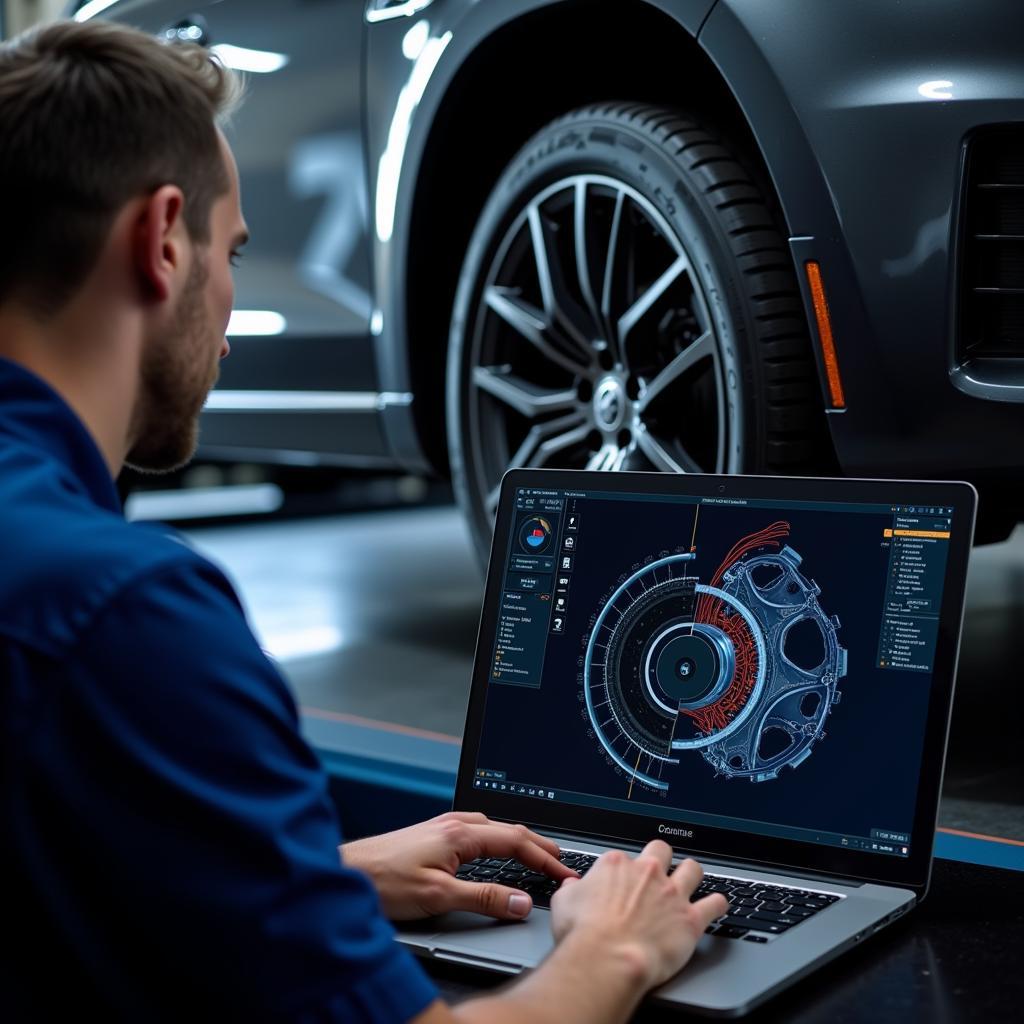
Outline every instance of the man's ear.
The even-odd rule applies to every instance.
[[[181,273],[185,256],[186,227],[183,220],[184,196],[180,188],[174,185],[164,185],[151,194],[140,209],[134,227],[133,255],[143,288],[156,301],[166,301],[175,290],[175,280]]]

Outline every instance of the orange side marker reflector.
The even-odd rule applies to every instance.
[[[815,261],[805,261],[805,268],[811,292],[824,363],[826,370],[832,407],[838,409],[844,409],[846,405],[835,348],[827,302],[822,281],[819,262]]]

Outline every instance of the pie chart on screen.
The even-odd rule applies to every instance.
[[[549,521],[539,516],[534,516],[527,519],[520,525],[519,540],[522,550],[532,554],[541,553],[550,546],[553,531]]]

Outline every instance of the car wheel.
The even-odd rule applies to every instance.
[[[455,490],[481,554],[487,553],[502,474],[520,466],[683,472],[801,472],[816,465],[826,437],[820,390],[791,256],[767,194],[713,129],[678,111],[628,104],[606,104],[572,112],[539,131],[507,166],[477,222],[458,281],[448,353],[447,404],[449,450]]]

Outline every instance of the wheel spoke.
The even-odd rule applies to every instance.
[[[604,443],[589,459],[586,466],[586,470],[613,471],[619,471],[627,455],[627,450],[613,443]]]
[[[693,459],[687,453],[680,453],[677,458],[670,454],[656,438],[648,430],[644,429],[637,433],[637,443],[644,454],[656,468],[662,471],[681,473],[701,473],[701,469]]]
[[[530,430],[509,461],[508,468],[532,467],[537,468],[544,466],[551,456],[583,441],[588,435],[590,428],[581,412],[575,412],[566,416],[536,424]]]
[[[582,179],[576,181],[574,208],[574,241],[577,275],[581,292],[590,315],[596,327],[603,329],[602,314],[593,292],[587,253],[586,221],[587,183]]]
[[[554,317],[555,301],[554,285],[552,279],[544,227],[541,220],[540,212],[536,204],[531,204],[527,212],[531,239],[536,267],[541,290],[542,302],[549,319]]]
[[[641,393],[638,403],[638,412],[643,413],[654,399],[700,361],[706,358],[715,358],[716,352],[715,340],[712,332],[705,332],[685,348],[665,367],[659,372]]]
[[[680,254],[668,268],[633,304],[618,320],[617,333],[620,349],[624,354],[628,335],[640,320],[687,268],[689,264],[685,255]]]
[[[567,342],[572,346],[584,364],[592,364],[595,357],[592,342],[592,325],[588,324],[589,317],[574,300],[568,288],[556,248],[551,237],[551,228],[536,204],[532,204],[527,211],[532,245],[545,313],[549,324],[558,324],[564,331]]]
[[[484,297],[487,306],[540,352],[546,358],[575,376],[586,370],[586,364],[566,356],[547,339],[546,334],[548,326],[543,313],[509,289],[494,284],[486,289]]]
[[[610,307],[612,282],[621,226],[625,196],[624,192],[617,192],[615,206],[609,236],[602,289],[601,310],[606,326],[607,333],[611,335],[612,317]]]
[[[528,381],[513,375],[502,367],[476,367],[473,371],[473,383],[526,418],[535,419],[543,413],[557,412],[574,407],[577,402],[577,394],[574,388],[560,390],[543,388]]]

